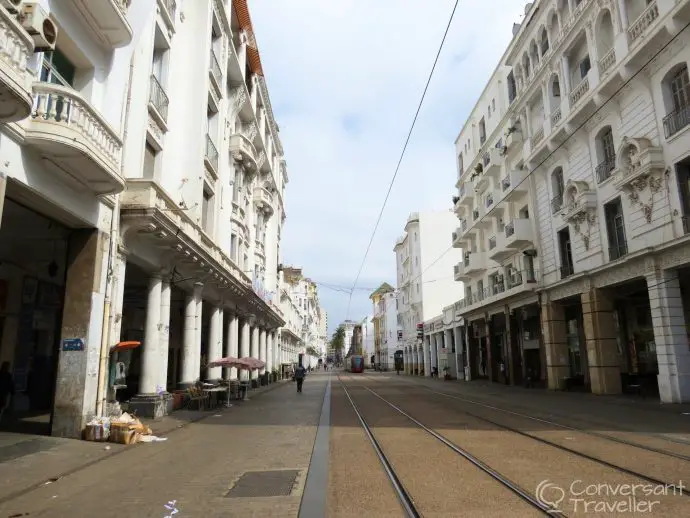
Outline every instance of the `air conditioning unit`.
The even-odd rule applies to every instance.
[[[9,13],[15,15],[19,13],[23,2],[23,0],[0,0],[0,5],[6,9]]]
[[[41,52],[54,50],[58,33],[57,25],[50,19],[48,13],[40,6],[38,2],[27,2],[22,5],[21,12],[18,19],[25,30],[31,35],[35,45],[34,52]]]

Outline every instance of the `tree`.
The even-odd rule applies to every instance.
[[[330,342],[330,346],[335,352],[336,356],[342,356],[342,351],[345,346],[345,329],[343,325],[340,325],[333,334]]]

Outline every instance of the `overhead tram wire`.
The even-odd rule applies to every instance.
[[[349,313],[351,305],[352,295],[356,287],[372,245],[374,238],[382,217],[393,186],[397,177],[402,162],[408,146],[432,78],[451,25],[460,0],[455,0],[444,34],[438,49],[430,72],[405,142],[399,159],[390,183],[371,236],[362,261],[352,286],[348,303],[346,318],[349,318]]]
[[[654,60],[658,56],[685,31],[690,27],[690,22],[682,27],[673,37],[656,52],[628,79],[602,104],[559,144],[551,151],[546,156],[538,165],[531,169],[527,175],[520,182],[515,185],[515,189],[524,183],[535,172],[558,150],[576,134],[589,121],[614,98]],[[432,266],[445,256],[448,252],[455,247],[451,246],[440,255],[424,270],[413,279],[409,281],[411,283],[418,278]],[[666,284],[664,282],[658,284]]]

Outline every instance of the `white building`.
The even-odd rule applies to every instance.
[[[690,20],[690,0],[547,1],[539,0],[527,5],[524,25],[515,25],[513,39],[456,142],[459,171],[455,209],[461,224],[453,236],[455,246],[466,251],[454,270],[455,278],[465,284],[465,297],[452,305],[453,336],[460,347],[469,378],[481,376],[519,384],[529,378],[553,388],[580,384],[599,394],[615,394],[629,389],[658,390],[662,402],[690,402],[690,350],[688,346],[690,232],[690,133],[690,79],[688,75],[690,31],[681,30]],[[447,332],[446,318],[437,330]]]
[[[362,320],[360,324],[362,329],[362,353],[364,357],[364,363],[365,367],[372,368],[371,359],[375,354],[375,329],[374,318],[370,315]]]
[[[375,340],[376,365],[383,370],[394,370],[394,353],[399,350],[403,351],[403,332],[398,313],[398,293],[389,283],[384,283],[370,295],[373,306],[373,316]]]
[[[281,363],[290,364],[297,362],[299,354],[307,354],[308,348],[312,348],[317,352],[310,361],[313,364],[325,354],[325,345],[321,334],[323,327],[321,319],[324,314],[320,306],[317,285],[309,279],[304,277],[301,268],[282,266],[279,281],[281,288],[281,306],[286,316],[286,324],[279,332],[280,337]]]
[[[187,387],[199,379],[237,378],[235,370],[206,369],[205,362],[225,356],[252,356],[264,360],[269,371],[277,364],[276,330],[285,322],[275,302],[280,235],[285,215],[283,199],[287,175],[277,124],[274,119],[246,1],[128,2],[117,0],[41,2],[23,22],[0,6],[4,46],[0,46],[0,67],[3,174],[8,177],[0,237],[0,291],[11,294],[3,304],[2,360],[10,361],[20,392],[25,388],[28,371],[46,382],[33,390],[32,408],[53,411],[52,434],[77,438],[90,415],[104,413],[106,400],[114,397],[109,362],[116,362],[128,371],[117,399],[126,398],[141,415],[160,415],[171,410],[173,389]],[[120,341],[141,342],[139,350],[112,351]],[[265,382],[263,371],[252,374],[253,383]],[[33,41],[26,30],[35,25]]]
[[[403,332],[402,339],[409,361],[412,371],[423,367],[424,361],[421,349],[421,333],[424,321],[437,315],[443,307],[462,297],[462,287],[452,282],[452,278],[448,273],[462,256],[459,250],[449,250],[448,236],[457,224],[456,216],[450,211],[432,212],[412,213],[408,218],[405,228],[405,234],[397,240],[395,245],[398,292],[398,317]]]

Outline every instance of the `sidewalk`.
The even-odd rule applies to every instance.
[[[163,516],[171,512],[163,506],[173,501],[181,516],[297,516],[311,456],[328,376],[313,374],[306,380],[303,394],[297,394],[293,383],[281,383],[249,393],[251,401],[206,413],[206,418],[188,426],[175,416],[151,423],[155,435],[170,429],[167,442],[118,447],[117,453],[65,476],[51,484],[38,486],[9,500],[0,501],[0,517],[22,513],[52,517],[82,517]],[[48,479],[45,464],[33,460],[31,469],[39,480]],[[14,460],[0,466],[1,480],[12,480]],[[231,489],[239,492],[240,498],[234,498]],[[95,445],[72,440],[76,444]],[[106,445],[94,444],[102,450]],[[188,415],[189,423],[195,416]]]
[[[144,444],[129,446],[111,443],[99,443],[61,438],[0,432],[0,507],[7,501],[43,485],[49,484],[88,467],[99,463],[128,449],[137,448],[149,448],[154,445]],[[221,407],[215,410],[201,411],[179,410],[168,416],[157,419],[142,419],[152,430],[154,435],[163,437],[192,423],[209,418],[234,408]],[[251,399],[281,386],[284,382],[274,384],[251,391],[249,395]],[[252,405],[252,401],[240,405]]]

